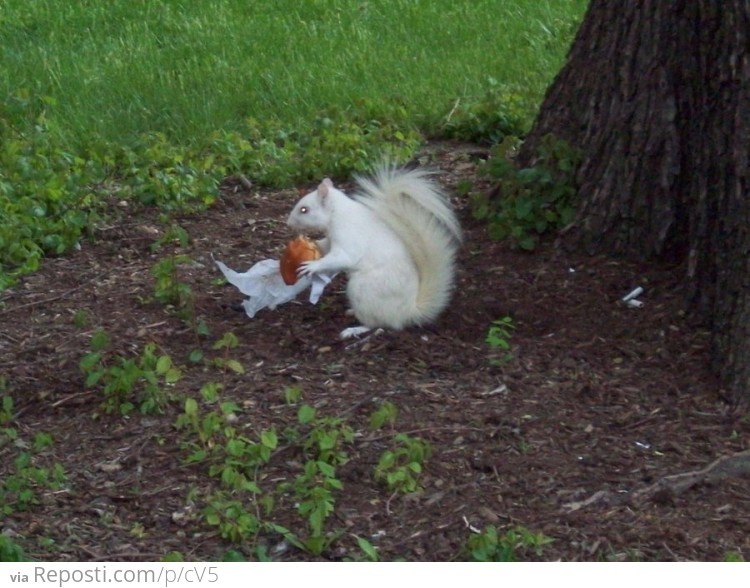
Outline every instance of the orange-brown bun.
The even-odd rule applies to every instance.
[[[297,280],[297,271],[300,265],[306,261],[316,260],[321,257],[321,253],[315,242],[304,236],[300,236],[288,243],[286,248],[280,259],[280,272],[284,281],[288,285],[293,285]]]

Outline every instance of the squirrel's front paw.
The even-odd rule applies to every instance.
[[[306,261],[300,264],[297,270],[298,277],[300,277],[312,275],[318,272],[318,266],[321,264],[316,260],[309,260],[311,261]]]

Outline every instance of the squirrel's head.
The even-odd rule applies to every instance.
[[[330,194],[335,189],[332,182],[329,178],[325,178],[320,184],[316,190],[308,194],[298,201],[288,218],[287,223],[290,227],[298,230],[315,231],[326,231],[330,222]]]

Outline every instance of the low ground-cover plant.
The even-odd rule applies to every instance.
[[[512,317],[506,316],[492,322],[485,337],[485,341],[493,352],[493,356],[489,358],[492,365],[502,365],[510,361],[513,357],[510,342],[515,326]]]
[[[422,490],[419,479],[426,461],[431,456],[432,448],[428,442],[404,433],[399,433],[394,436],[391,447],[382,453],[374,471],[374,479],[384,484],[390,492],[405,493],[410,493]]]
[[[0,404],[0,447],[4,446],[10,441],[16,438],[17,434],[16,428],[12,426],[14,402],[11,394],[5,394],[5,386],[4,379],[0,376],[0,393],[3,393]]]
[[[61,489],[66,481],[65,471],[60,463],[54,462],[50,464],[45,453],[53,446],[53,438],[49,433],[38,432],[30,439],[24,439],[14,424],[14,404],[11,394],[4,394],[0,406],[0,449],[3,461],[3,475],[0,479],[0,521],[16,512],[28,510],[39,503],[41,493]],[[15,557],[22,557],[23,553],[13,542],[8,539],[0,542],[0,561],[17,561]]]
[[[298,424],[305,430],[294,435],[299,441],[297,446],[304,456],[302,471],[292,480],[276,485],[265,486],[261,481],[263,469],[267,466],[279,444],[279,438],[273,429],[262,430],[252,440],[233,425],[239,407],[230,402],[218,402],[215,386],[210,392],[204,387],[203,399],[210,398],[213,408],[204,411],[193,398],[186,399],[183,413],[177,418],[176,425],[185,435],[184,447],[189,450],[188,463],[206,463],[208,475],[220,481],[220,489],[205,497],[202,515],[206,523],[217,528],[223,538],[236,543],[245,542],[262,532],[280,534],[296,547],[318,554],[322,553],[338,535],[327,531],[326,522],[334,510],[335,500],[334,494],[343,488],[336,475],[336,465],[347,459],[341,444],[353,435],[347,425],[333,418],[319,417],[306,404],[299,408]],[[296,510],[305,523],[306,531],[298,534],[273,522],[272,513],[277,500],[288,494],[296,501]]]
[[[0,131],[9,133],[0,140],[0,290],[12,285],[19,276],[36,270],[44,256],[62,254],[79,243],[84,236],[94,237],[96,225],[111,211],[104,206],[108,198],[172,212],[198,211],[214,203],[218,197],[220,182],[227,177],[239,174],[247,176],[257,185],[286,186],[328,176],[345,177],[356,171],[364,171],[385,157],[397,162],[408,159],[421,142],[421,136],[410,123],[393,119],[367,118],[367,106],[361,111],[324,112],[303,130],[285,128],[280,122],[247,120],[247,127],[241,131],[216,131],[198,146],[170,144],[161,133],[142,136],[132,145],[109,145],[101,143],[81,155],[53,138],[43,125],[27,134],[17,133],[0,119]]]
[[[61,463],[55,463],[50,466],[38,464],[35,454],[42,450],[36,447],[32,451],[23,450],[19,451],[13,460],[8,473],[3,480],[0,486],[0,513],[3,517],[11,514],[16,511],[27,510],[39,502],[39,493],[43,491],[61,489],[67,478]],[[38,440],[34,439],[35,446]]]
[[[182,378],[182,371],[175,365],[169,355],[159,353],[155,343],[146,343],[140,356],[132,357],[117,356],[108,351],[110,337],[100,329],[92,336],[89,352],[84,355],[79,364],[81,370],[85,376],[85,387],[90,388],[101,388],[104,398],[102,405],[106,413],[126,415],[137,408],[141,413],[146,414],[161,412],[172,397],[169,388]]]
[[[487,88],[484,95],[478,98],[457,99],[453,109],[448,113],[440,131],[446,137],[474,143],[493,145],[500,144],[508,137],[519,137],[527,132],[530,121],[529,114],[531,110],[521,95],[501,85],[491,77],[487,82]]]
[[[468,539],[464,548],[463,559],[480,562],[513,562],[526,560],[541,556],[544,547],[554,540],[540,532],[533,532],[522,526],[512,527],[501,534],[495,526],[489,526],[483,530],[474,534]]]
[[[534,164],[525,168],[518,168],[513,158],[517,143],[516,139],[508,138],[494,148],[482,171],[496,184],[490,193],[477,194],[473,197],[472,206],[474,217],[487,222],[490,236],[496,240],[509,239],[517,248],[533,251],[542,235],[563,228],[572,221],[575,213],[575,199],[576,195],[575,174],[580,158],[579,153],[565,142],[548,135],[540,144],[538,155]]]
[[[134,147],[99,145],[86,151],[76,151],[50,133],[44,121],[26,133],[20,132],[3,120],[0,112],[0,258],[0,290],[10,286],[18,276],[35,271],[44,256],[61,254],[78,244],[85,237],[93,237],[96,225],[107,212],[105,206],[107,197],[158,206],[166,210],[184,210],[204,207],[214,202],[218,194],[218,184],[224,173],[222,166],[211,167],[212,161],[186,148],[167,144],[162,136],[146,137],[141,144]]]
[[[28,134],[21,133],[2,118],[0,110],[0,291],[11,284],[16,277],[36,270],[45,255],[60,254],[75,245],[97,217],[92,205],[94,198],[91,186],[95,179],[101,177],[101,164],[76,154],[53,142],[42,129]]]
[[[285,186],[319,180],[325,176],[347,178],[354,172],[363,172],[371,169],[374,163],[386,159],[393,161],[404,161],[410,158],[424,140],[415,125],[408,120],[404,111],[397,106],[378,108],[363,98],[345,109],[328,108],[320,112],[310,121],[301,121],[296,128],[274,120],[247,119],[245,130],[216,134],[213,148],[229,173],[242,173],[258,184],[270,186]]]
[[[0,562],[20,562],[29,561],[29,558],[22,547],[11,538],[5,535],[0,533]]]
[[[186,463],[203,465],[208,475],[218,481],[219,488],[198,499],[204,504],[200,516],[206,524],[216,528],[221,537],[235,544],[250,544],[259,549],[260,536],[280,536],[289,545],[319,556],[343,537],[343,531],[330,525],[339,495],[345,490],[338,471],[350,461],[350,449],[357,445],[355,430],[346,417],[321,415],[316,408],[302,401],[302,390],[296,386],[285,389],[283,395],[288,408],[295,411],[295,423],[286,427],[279,436],[273,427],[249,433],[242,432],[240,409],[234,402],[221,402],[222,385],[206,383],[200,391],[201,399],[187,398],[175,424],[182,436],[182,446],[187,452]],[[419,491],[419,475],[432,450],[427,442],[409,435],[395,433],[375,469],[374,476],[393,494]],[[275,455],[292,456],[300,471],[292,477],[271,483],[267,472],[273,468]],[[394,427],[397,410],[391,402],[379,406],[368,419],[371,428]],[[279,525],[275,509],[292,504],[301,523],[293,528]],[[367,559],[377,559],[377,552],[366,539],[358,538],[357,545]]]

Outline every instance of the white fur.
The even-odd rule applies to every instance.
[[[361,191],[352,198],[335,188],[328,178],[316,190],[302,198],[293,209],[288,220],[289,226],[304,232],[325,232],[327,253],[320,259],[303,264],[300,274],[309,274],[324,271],[344,271],[349,275],[347,293],[353,312],[362,325],[369,328],[382,327],[401,329],[412,324],[420,325],[433,321],[448,304],[454,283],[454,259],[461,236],[460,226],[442,191],[423,171],[398,170],[388,167],[380,167],[371,179],[357,178]]]

